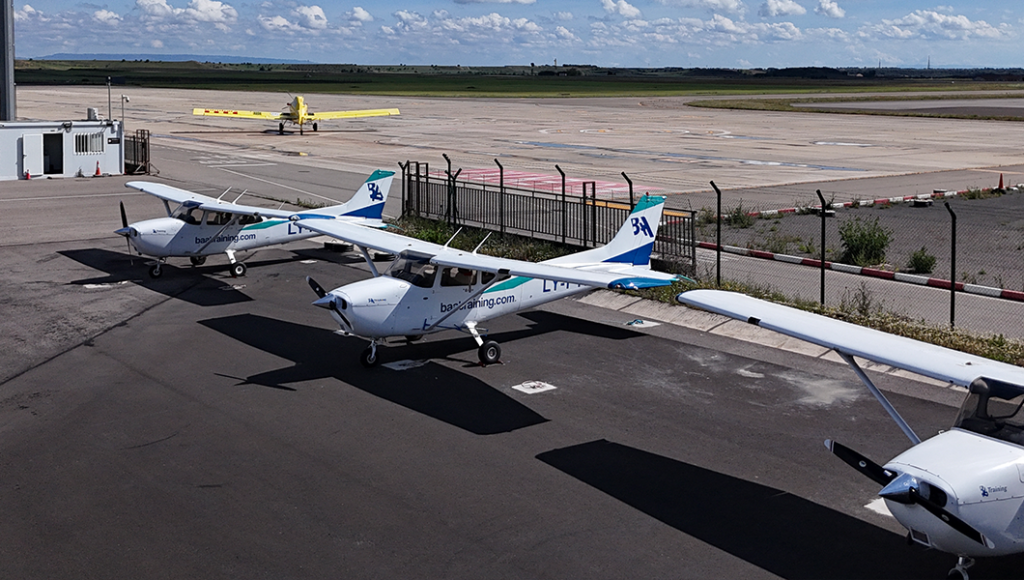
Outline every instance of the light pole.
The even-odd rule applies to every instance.
[[[111,77],[107,76],[106,79],[106,83],[108,90],[108,115],[107,120],[112,122],[112,111],[111,88]]]
[[[126,102],[130,102],[130,98],[126,95],[122,94],[121,97],[121,104],[122,112],[121,119],[122,127],[123,129],[124,121],[124,105]]]

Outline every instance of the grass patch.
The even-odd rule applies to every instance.
[[[939,87],[909,86],[888,88],[891,92],[910,91],[936,92],[928,95],[856,96],[829,98],[807,98],[775,99],[767,98],[699,100],[687,103],[690,107],[787,112],[846,114],[915,117],[993,120],[1024,121],[1022,117],[1007,115],[986,115],[947,113],[932,113],[913,111],[837,108],[828,107],[829,103],[900,101],[946,100],[963,99],[964,95],[942,95],[941,91],[963,91],[983,90],[987,88],[977,83],[966,85],[946,85]],[[985,95],[985,98],[1020,98],[1019,94],[1004,94],[1002,95]],[[1020,89],[1024,87],[1018,83],[1004,88]],[[800,104],[816,106],[799,107]]]

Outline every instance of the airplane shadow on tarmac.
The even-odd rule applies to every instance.
[[[790,579],[943,578],[957,560],[953,555],[906,545],[904,539],[892,532],[787,492],[609,441],[600,440],[541,453],[537,459],[686,534],[781,577]],[[1020,577],[1024,556],[981,559],[970,570],[971,579]]]
[[[338,336],[332,331],[250,314],[244,314],[200,321],[202,325],[250,346],[293,362],[292,366],[242,378],[243,383],[285,389],[287,384],[326,378],[334,378],[376,396],[478,435],[504,433],[546,422],[544,417],[482,381],[452,368],[433,362],[399,372],[383,368],[364,369],[356,360],[366,345],[365,339]],[[567,324],[581,321],[543,312],[530,312],[525,314],[533,322],[531,328],[489,335],[497,341],[507,342],[557,330],[590,331],[620,338],[639,335],[631,331],[583,321],[578,327]],[[461,335],[453,339],[379,348],[382,356],[394,360],[399,358],[465,360],[452,356],[474,345],[471,339]]]
[[[71,281],[74,285],[97,284],[114,284],[124,282],[131,282],[156,292],[200,306],[217,306],[252,301],[250,297],[233,287],[236,280],[228,277],[226,263],[192,267],[177,267],[169,263],[163,265],[164,275],[158,279],[151,279],[148,274],[148,258],[134,256],[134,267],[126,253],[100,249],[61,250],[57,253],[107,274],[105,276]],[[247,261],[246,265],[252,268],[293,261],[294,260]]]

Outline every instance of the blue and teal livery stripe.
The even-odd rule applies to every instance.
[[[622,254],[604,260],[604,262],[624,263],[636,265],[648,265],[650,262],[650,256],[653,250],[654,242],[632,249]]]
[[[384,202],[367,206],[342,214],[345,216],[352,217],[357,217],[378,219],[382,217]]]
[[[641,197],[634,208],[631,213],[637,213],[664,203],[666,198],[661,196],[654,196],[647,194]]]
[[[370,182],[392,176],[396,173],[392,171],[380,170],[375,170],[369,177],[366,181],[367,183]]]
[[[242,231],[257,230],[269,228],[280,224],[285,223],[285,220],[278,220],[269,220],[261,222],[254,224],[243,226],[241,229]]]
[[[633,277],[635,278],[625,278],[614,281],[607,286],[611,289],[629,289],[633,290],[671,285],[672,281],[649,278]]]
[[[484,291],[484,294],[506,290],[514,288],[526,283],[532,279],[528,277],[519,276],[515,276],[500,283],[499,283]]]

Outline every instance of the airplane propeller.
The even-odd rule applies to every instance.
[[[129,226],[123,202],[119,202],[120,208],[120,215],[122,224],[122,228],[114,232],[125,237],[131,264],[133,265],[134,261],[132,253],[131,243],[129,238],[133,233],[133,229]]]
[[[941,494],[944,499],[945,493],[941,490],[921,481],[907,473],[901,474],[888,470],[857,452],[832,440],[826,440],[825,445],[834,455],[858,471],[884,487],[877,495],[901,504],[920,506],[951,527],[969,538],[989,548],[994,547],[980,532],[961,519],[946,510],[931,497]]]
[[[306,280],[310,287],[317,295],[319,299],[313,303],[314,305],[330,309],[343,318],[344,316],[339,309],[337,300],[342,300],[342,308],[346,307],[345,299],[329,296],[325,290],[313,279],[307,276]]]
[[[307,276],[306,278],[307,282],[311,288],[317,295],[319,298],[323,298],[327,294],[323,287],[318,284],[315,280]]]

